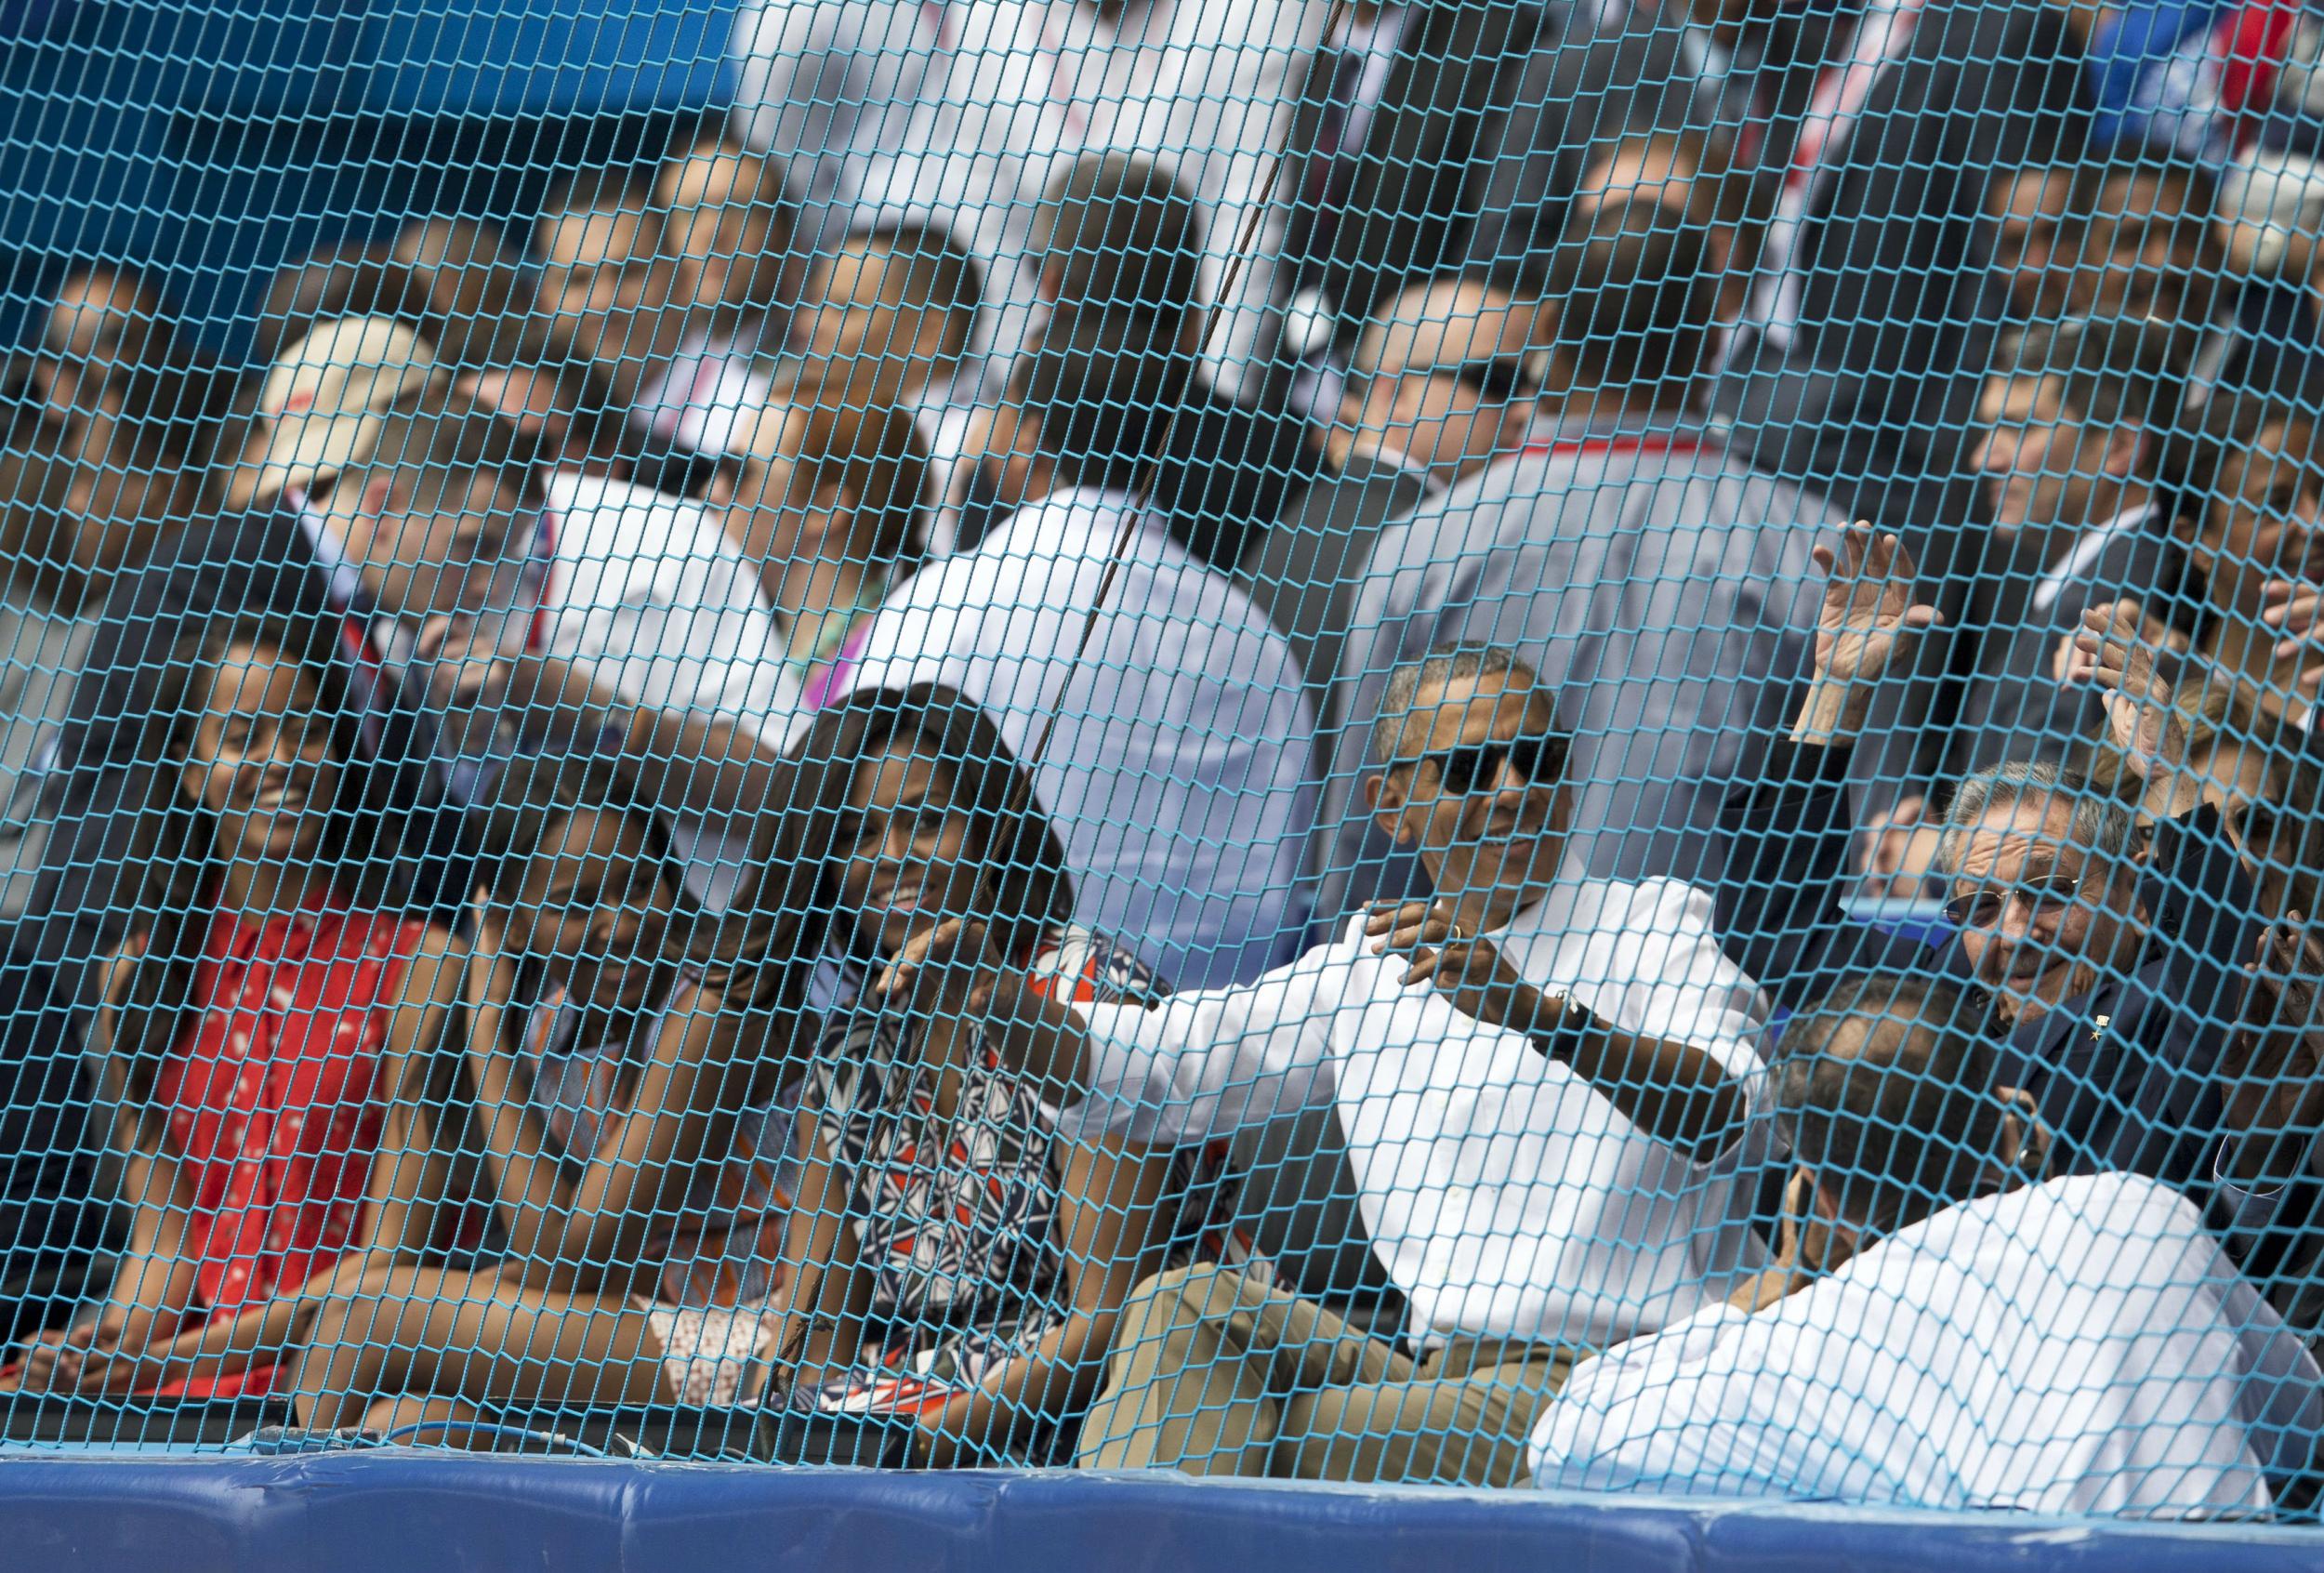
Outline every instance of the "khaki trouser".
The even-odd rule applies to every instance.
[[[1416,1362],[1384,1342],[1362,1336],[1324,1307],[1214,1263],[1158,1275],[1139,1286],[1123,1310],[1103,1390],[1084,1422],[1076,1461],[1082,1468],[1114,1470],[1174,1467],[1193,1474],[1360,1482],[1516,1485],[1526,1477],[1525,1441],[1537,1414],[1564,1383],[1579,1351],[1551,1345],[1457,1339]]]

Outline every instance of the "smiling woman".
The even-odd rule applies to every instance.
[[[435,1161],[416,1085],[445,1020],[444,933],[385,911],[366,854],[376,825],[362,810],[328,623],[227,620],[194,626],[175,644],[172,681],[140,748],[149,783],[126,902],[135,911],[123,949],[91,970],[93,1073],[134,1213],[130,1242],[104,1306],[71,1327],[44,1336],[12,1376],[26,1386],[64,1394],[266,1393],[302,1315],[300,1295],[369,1252],[426,1248],[450,1184]]]

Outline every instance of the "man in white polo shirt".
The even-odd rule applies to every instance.
[[[1718,1298],[1747,1244],[1730,1222],[1734,1163],[1713,1164],[1743,1130],[1761,1065],[1749,1042],[1763,1017],[1758,991],[1719,951],[1708,895],[1670,879],[1631,883],[1559,879],[1570,800],[1559,778],[1566,748],[1545,688],[1503,650],[1443,648],[1394,674],[1377,720],[1385,771],[1364,784],[1368,807],[1433,877],[1435,900],[1356,915],[1340,939],[1247,986],[1176,994],[1154,1007],[1085,1005],[1079,1065],[1049,1067],[1089,1091],[1064,1114],[1066,1127],[1166,1144],[1205,1141],[1304,1106],[1330,1105],[1340,1123],[1371,1248],[1410,1307],[1403,1346],[1357,1335],[1325,1307],[1277,1289],[1264,1272],[1207,1264],[1149,1279],[1125,1307],[1103,1391],[1082,1430],[1077,1461],[1089,1468],[1175,1467],[1202,1474],[1504,1485],[1524,1478],[1525,1433],[1579,1353],[1659,1328]]]

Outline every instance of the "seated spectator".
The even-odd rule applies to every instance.
[[[796,968],[775,951],[715,958],[719,937],[686,895],[682,866],[659,815],[621,771],[580,758],[525,762],[501,779],[472,921],[473,948],[445,964],[468,1007],[467,1073],[505,1256],[473,1268],[379,1260],[302,1305],[304,1348],[286,1386],[302,1424],[326,1430],[355,1424],[380,1435],[426,1425],[432,1439],[464,1443],[491,1413],[664,1404],[729,1406],[752,1397],[774,1356],[791,1123],[775,1096],[790,1055],[780,1037],[797,1029]]]
[[[2185,557],[2171,536],[2170,500],[2159,487],[2162,456],[2174,425],[2190,336],[2159,320],[2077,319],[2027,327],[2006,341],[1979,399],[1980,435],[1970,456],[1985,480],[1999,549],[1988,554],[1985,588],[1966,635],[1975,641],[1974,669],[1942,757],[1945,774],[1953,777],[2011,760],[2062,760],[2092,734],[2103,707],[2100,694],[2059,681],[2084,612],[2127,598],[2144,600],[2185,578]],[[1867,894],[1916,895],[1932,868],[1936,833],[1927,794],[1911,790],[1872,826],[1866,855]]]
[[[276,1373],[265,1356],[287,1335],[296,1295],[352,1261],[437,1245],[450,1183],[425,1108],[433,1046],[459,1000],[448,934],[394,912],[378,887],[380,826],[364,805],[355,714],[346,702],[335,620],[195,616],[168,635],[152,706],[135,716],[133,832],[112,900],[123,937],[87,969],[92,1075],[134,1223],[110,1296],[93,1315],[36,1340],[17,1376],[25,1388],[62,1394],[269,1393]]]
[[[1991,273],[2000,287],[2000,310],[1990,314],[2021,324],[2053,322],[2076,314],[2073,289],[2077,275],[2073,263],[2080,245],[2077,226],[2094,200],[2095,167],[2083,160],[2002,168],[1987,181],[1984,214],[1990,230]]]
[[[2234,293],[2217,216],[2219,199],[2211,175],[2183,162],[2153,157],[2123,157],[2102,165],[2088,188],[2088,208],[2077,213],[2060,262],[2073,265],[2068,302],[2076,314],[2102,321],[2155,319],[2205,332],[2216,341],[2199,360],[2207,371],[2217,371],[2235,326]]]
[[[1717,950],[1707,895],[1670,879],[1634,884],[1559,879],[1574,801],[1562,778],[1567,746],[1545,688],[1505,651],[1459,646],[1397,668],[1375,721],[1386,769],[1365,782],[1367,808],[1430,869],[1439,897],[1353,917],[1337,940],[1249,985],[1082,1010],[1087,1034],[1069,1028],[1039,1043],[1073,1062],[1039,1067],[1089,1093],[1067,1112],[1074,1128],[1149,1142],[1201,1142],[1315,1103],[1336,1108],[1375,1250],[1411,1308],[1402,1342],[1360,1336],[1323,1307],[1274,1288],[1265,1276],[1213,1262],[1142,1283],[1126,1314],[1103,1391],[1083,1431],[1076,1461],[1087,1468],[1173,1467],[1200,1474],[1506,1486],[1523,1477],[1525,1436],[1579,1352],[1663,1326],[1706,1304],[1736,1241],[1723,1229],[1734,1176],[1704,1168],[1740,1133],[1758,1062],[1748,1043],[1763,1012],[1755,989]]]
[[[1536,304],[1520,305],[1504,286],[1449,274],[1397,291],[1363,331],[1351,352],[1339,423],[1326,438],[1328,468],[1286,504],[1276,525],[1245,552],[1244,575],[1257,602],[1293,644],[1325,714],[1367,562],[1383,525],[1421,507],[1427,496],[1521,447],[1535,420],[1549,369],[1547,312]]]
[[[959,398],[970,355],[979,342],[983,306],[982,269],[939,222],[903,218],[863,225],[848,234],[835,253],[817,258],[808,271],[796,337],[803,385],[791,395],[826,407],[862,409],[878,405],[927,406],[922,435],[933,450],[946,438],[957,444],[957,431],[939,431],[939,418]]]
[[[1534,1434],[1533,1462],[1539,1484],[1603,1490],[1781,1497],[1913,1507],[2206,1518],[2258,1516],[2307,1469],[2324,1421],[2324,1374],[2226,1259],[2194,1204],[2153,1178],[2119,1172],[2042,1181],[2011,1130],[1994,1052],[1956,995],[1924,981],[1855,979],[1791,1021],[1774,1071],[1776,1122],[1798,1166],[1787,1200],[1785,1268],[1747,1282],[1732,1300],[1580,1363]]]
[[[1066,484],[1143,485],[1182,542],[1212,567],[1233,573],[1257,535],[1279,518],[1288,495],[1315,475],[1322,457],[1303,421],[1280,410],[1246,404],[1219,390],[1200,364],[1206,317],[1199,305],[1204,241],[1199,206],[1184,183],[1156,161],[1135,155],[1091,153],[1052,177],[1036,218],[1033,256],[1049,317],[1037,341],[1037,357],[1065,354],[1064,376],[1048,390],[1040,423],[1075,435],[1042,439],[1050,455],[1077,461]],[[1127,363],[1098,384],[1067,370],[1074,350],[1085,345]],[[1114,473],[1103,481],[1088,469],[1091,459]]]
[[[784,164],[721,136],[703,139],[667,160],[654,178],[653,197],[661,251],[671,279],[664,316],[674,321],[655,327],[657,342],[672,332],[679,336],[666,364],[658,357],[639,386],[636,410],[656,436],[695,451],[726,453],[733,436],[733,413],[764,403],[770,382],[763,362],[780,354],[788,340],[804,260],[796,233],[799,218]]]
[[[59,410],[95,409],[136,370],[158,368],[178,359],[174,341],[175,311],[165,297],[129,267],[99,263],[73,269],[59,283],[55,299],[42,318],[38,345],[25,372],[26,392],[33,404]]]
[[[0,641],[9,653],[0,677],[0,792],[15,860],[0,888],[0,910],[14,917],[30,898],[46,829],[33,812],[68,706],[73,678],[95,637],[99,611],[116,575],[201,508],[206,488],[221,379],[178,347],[167,316],[167,302],[124,270],[97,267],[68,274],[46,313],[38,348],[20,369],[15,405],[0,414]]]
[[[1117,494],[1075,489],[1048,496],[977,548],[921,568],[888,593],[854,666],[828,694],[940,681],[984,706],[1003,740],[1023,759],[1076,875],[1077,921],[1137,945],[1142,959],[1175,985],[1254,977],[1277,961],[1307,920],[1297,873],[1313,811],[1306,781],[1314,726],[1288,650],[1238,588],[1191,558],[1149,511],[1125,516],[1130,503]]]
[[[449,378],[431,344],[408,326],[388,316],[355,316],[325,322],[292,340],[273,361],[260,383],[247,435],[226,483],[223,504],[227,510],[297,509],[296,498],[312,489],[326,489],[346,457],[338,449],[355,435],[358,427],[332,425],[327,416],[378,419],[445,386]]]
[[[1895,539],[1858,527],[1835,554],[1817,549],[1829,574],[1813,679],[1789,743],[1775,749],[1764,784],[1732,794],[1721,820],[1732,839],[1719,900],[1723,944],[1763,983],[1779,1007],[1811,999],[1839,975],[1870,966],[1943,970],[1989,995],[2003,1083],[2027,1090],[2059,1139],[2060,1169],[2084,1174],[2123,1169],[2206,1193],[2222,1140],[2232,1133],[2216,1072],[2233,1030],[2226,1001],[2260,935],[2259,896],[2215,807],[2179,795],[2188,768],[2164,721],[2171,701],[2151,683],[2157,653],[2122,633],[2092,630],[2066,681],[2099,683],[2149,786],[2170,777],[2174,815],[2156,821],[2143,853],[2131,807],[2054,763],[2008,763],[1970,774],[1948,796],[1938,851],[1954,937],[1936,957],[1921,938],[1848,923],[1839,903],[1847,875],[1846,759],[1869,697],[1900,641],[1934,616],[1913,594],[1914,565]]]
[[[762,409],[706,503],[694,504],[606,482],[574,487],[557,540],[559,590],[548,610],[551,647],[648,707],[725,715],[777,746],[803,723],[801,717],[843,688],[843,673],[860,652],[878,606],[916,562],[927,519],[928,467],[911,416],[892,409],[803,411],[777,404]]]
[[[582,169],[563,178],[548,194],[534,231],[533,250],[542,268],[538,299],[578,354],[595,363],[614,394],[615,408],[650,415],[641,403],[642,390],[664,374],[689,327],[676,258],[663,254],[664,212],[659,205],[654,170]]]
[[[1559,317],[1549,387],[1532,442],[1381,531],[1360,581],[1339,675],[1342,716],[1322,803],[1319,911],[1334,922],[1366,898],[1403,896],[1418,876],[1350,802],[1370,760],[1363,718],[1377,709],[1385,673],[1446,640],[1506,644],[1541,675],[1578,730],[1570,783],[1579,800],[1576,866],[1604,878],[1674,877],[1712,888],[1720,869],[1715,830],[1719,799],[1807,654],[1816,601],[1809,584],[1810,547],[1839,522],[1820,501],[1751,470],[1694,403],[1710,344],[1713,283],[1703,271],[1699,235],[1642,198],[1599,208],[1561,251],[1552,293]]]
[[[1398,292],[1365,328],[1352,353],[1337,439],[1362,445],[1443,485],[1464,479],[1523,445],[1552,368],[1545,310],[1537,303],[1518,301],[1507,288],[1454,274]]]
[[[269,511],[202,521],[173,535],[112,588],[73,694],[46,800],[58,815],[36,890],[40,933],[33,953],[46,958],[100,954],[118,936],[105,891],[118,864],[127,718],[146,713],[170,627],[221,604],[347,620],[367,755],[387,767],[389,797],[409,815],[417,900],[462,899],[463,809],[512,754],[574,738],[606,742],[638,760],[658,760],[653,778],[673,804],[722,813],[762,786],[765,760],[729,722],[642,707],[539,645],[550,554],[539,528],[544,496],[532,454],[514,427],[482,406],[432,390],[430,377],[398,358],[410,336],[376,321],[334,325],[270,379],[273,403],[290,413],[268,451],[267,478],[278,500]]]
[[[2187,487],[2205,500],[2187,554],[2200,580],[2203,606],[2194,653],[2212,668],[2247,689],[2265,712],[2296,720],[2309,713],[2318,695],[2315,655],[2267,614],[2292,604],[2291,589],[2324,579],[2324,531],[2316,522],[2324,510],[2324,466],[2316,461],[2323,426],[2313,384],[2297,383],[2269,390],[2218,397],[2208,403],[2188,469]]]
[[[876,986],[831,1017],[807,1080],[799,1118],[811,1128],[785,1260],[799,1263],[786,1314],[806,1343],[784,1373],[794,1401],[852,1413],[905,1377],[921,1460],[943,1465],[1044,1459],[1057,1431],[1087,1404],[1128,1290],[1200,1231],[1176,1209],[1206,1196],[1168,1151],[1062,1133],[1036,1082],[1003,1061],[1001,1044],[1104,1002],[1150,998],[1161,986],[1116,941],[1075,925],[1076,898],[1062,847],[1006,742],[972,700],[933,684],[859,693],[823,715],[796,752],[807,774],[771,866],[788,873],[780,908],[810,915],[801,950]],[[959,1160],[931,1165],[913,1155],[942,1149]]]
[[[1588,232],[1598,208],[1643,198],[1667,211],[1683,212],[1701,233],[1707,270],[1720,283],[1715,319],[1723,331],[1731,327],[1743,311],[1764,239],[1767,217],[1763,197],[1737,159],[1734,142],[1725,132],[1657,128],[1630,131],[1594,145],[1575,189],[1565,222],[1572,233]]]
[[[1131,153],[1088,153],[1063,166],[1049,182],[1034,219],[1028,255],[1036,269],[1038,298],[1055,313],[1155,319],[1179,338],[1178,349],[1193,351],[1201,335],[1200,291],[1204,241],[1199,203],[1170,169],[1159,161]]]

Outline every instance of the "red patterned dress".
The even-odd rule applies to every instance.
[[[164,1057],[154,1091],[194,1200],[185,1248],[197,1261],[195,1311],[205,1317],[233,1315],[329,1268],[358,1234],[383,1116],[374,1090],[393,1010],[403,990],[404,973],[426,933],[425,924],[390,914],[352,911],[327,900],[252,926],[225,912],[212,919],[194,988],[200,1017]],[[222,1394],[267,1392],[274,1369],[262,1368],[230,1377],[194,1380],[179,1391]]]

